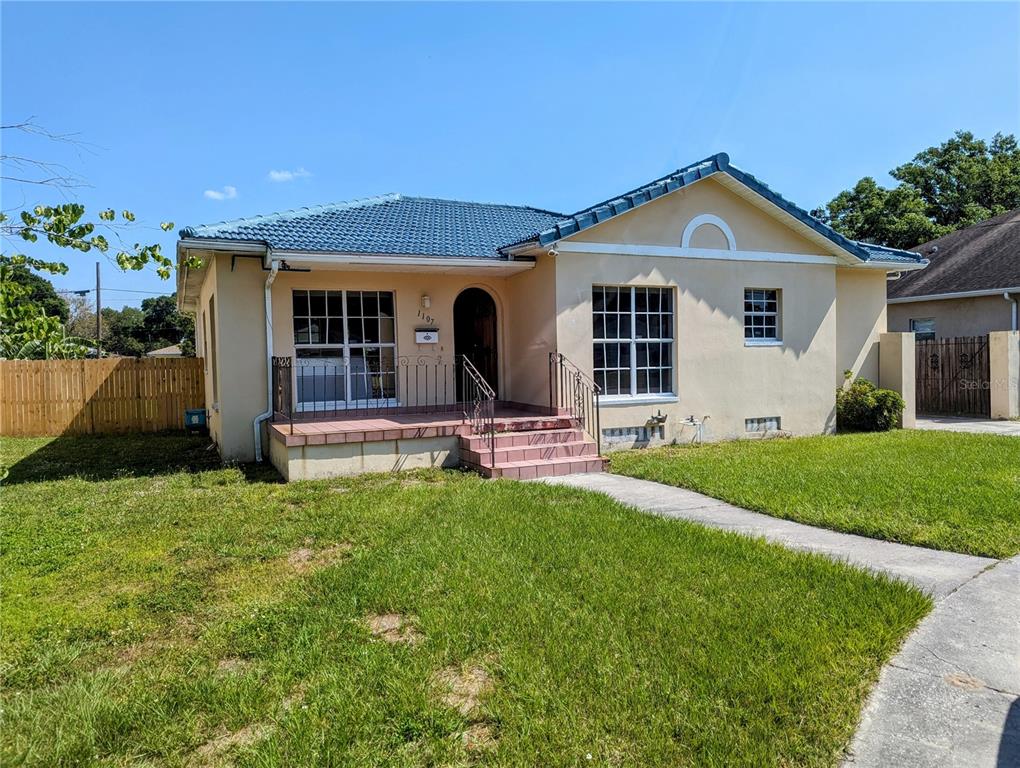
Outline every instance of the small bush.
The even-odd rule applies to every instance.
[[[837,426],[838,431],[888,431],[898,425],[905,403],[901,395],[895,391],[877,388],[871,381],[861,378],[851,381],[853,375],[848,371],[845,376],[847,384],[837,390],[836,404]]]

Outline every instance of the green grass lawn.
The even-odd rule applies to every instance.
[[[817,526],[926,547],[1001,558],[1020,553],[1020,438],[947,432],[897,430],[892,432],[753,441],[737,441],[701,446],[676,447],[613,453],[613,472],[692,489],[747,508]]]
[[[329,482],[279,483],[272,472],[220,467],[202,439],[157,436],[128,438],[4,439],[1,448],[9,474],[2,491],[2,707],[0,762],[5,765],[544,765],[836,765],[854,729],[860,707],[881,666],[931,605],[913,588],[817,557],[686,523],[643,515],[595,494],[544,485],[491,481],[455,472],[421,472]]]

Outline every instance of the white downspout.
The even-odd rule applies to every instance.
[[[1005,300],[1012,303],[1011,316],[1011,330],[1015,331],[1019,329],[1018,324],[1018,299],[1011,297],[1010,292],[1004,292],[1003,297]]]
[[[261,440],[261,424],[272,416],[273,410],[273,377],[272,372],[273,336],[271,288],[279,270],[280,260],[276,259],[271,259],[271,266],[269,274],[266,279],[264,291],[265,313],[266,348],[267,390],[267,410],[255,417],[253,424],[255,455],[256,462],[261,463],[263,460]],[[267,253],[271,257],[272,253],[271,249],[267,249]]]

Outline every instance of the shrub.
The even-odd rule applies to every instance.
[[[837,429],[841,431],[887,431],[897,426],[905,405],[902,396],[895,391],[877,388],[871,381],[861,378],[851,381],[852,375],[848,370],[844,376],[848,383],[837,389],[836,404]]]

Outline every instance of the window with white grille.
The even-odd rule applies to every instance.
[[[775,342],[781,340],[780,305],[780,291],[776,289],[747,288],[744,292],[744,337],[746,342]]]
[[[396,357],[394,296],[390,291],[294,290],[293,295],[293,321],[298,405],[307,404],[337,408],[357,407],[370,401],[389,400],[396,398]]]
[[[673,370],[674,303],[672,288],[621,287],[617,286],[592,286],[594,357],[593,375],[604,396],[670,395],[674,393]]]

